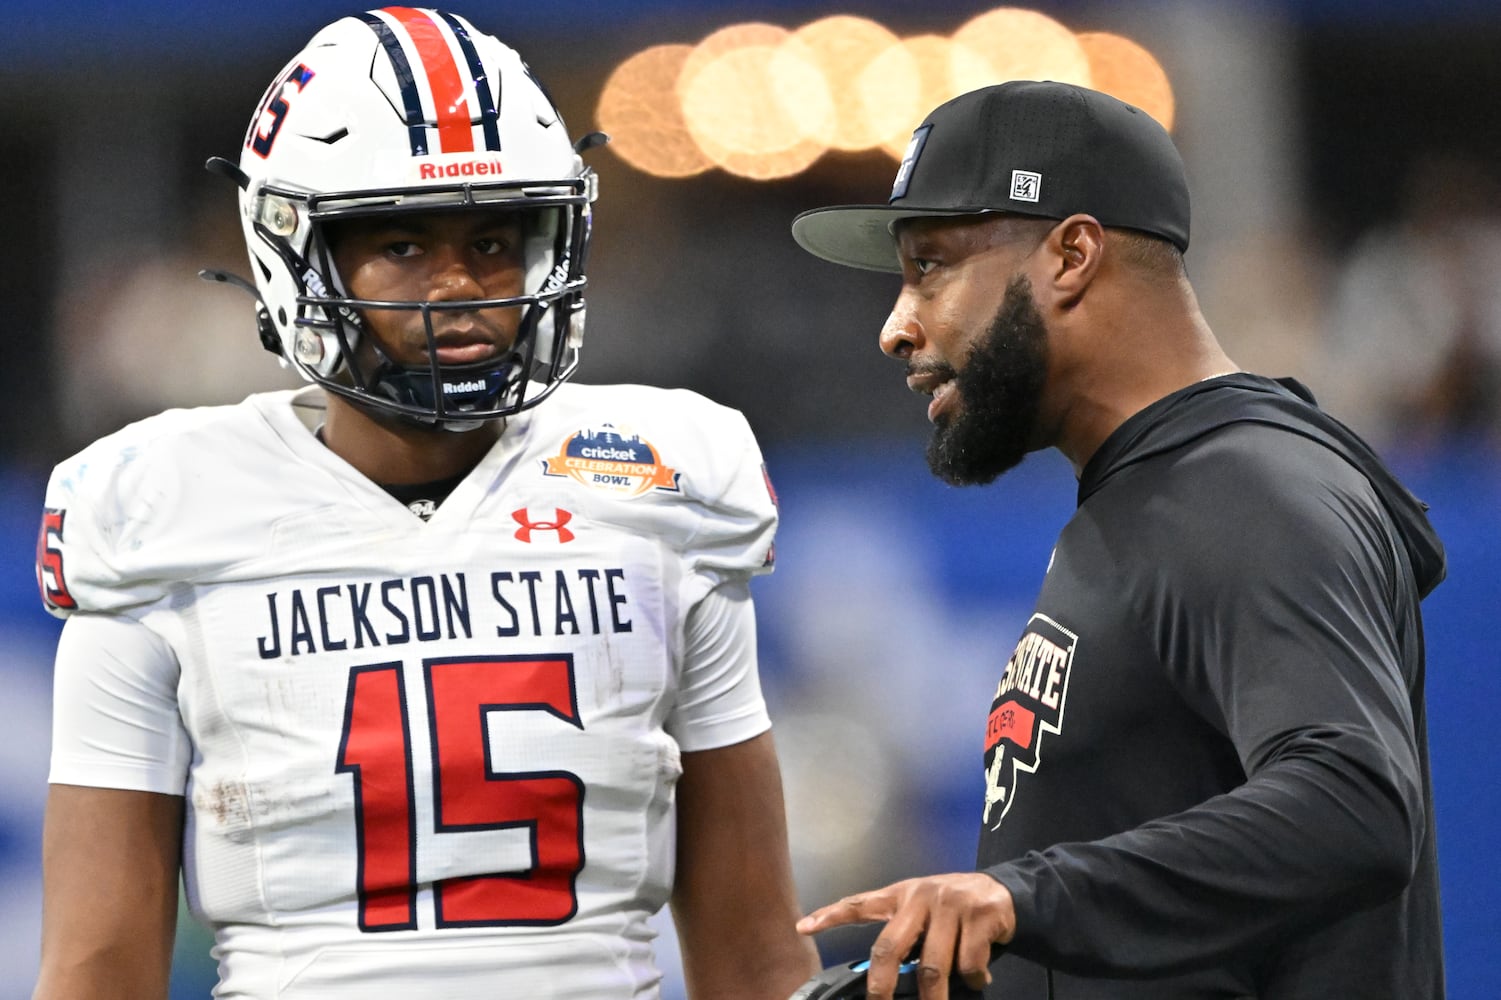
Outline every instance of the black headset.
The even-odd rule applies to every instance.
[[[870,963],[867,959],[826,968],[803,984],[788,1000],[866,1000],[866,974]],[[897,982],[893,994],[893,998],[918,998],[917,961],[906,961],[899,966]],[[955,971],[950,977],[949,994],[950,1000],[981,1000],[983,994],[969,988]]]

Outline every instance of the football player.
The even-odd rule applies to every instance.
[[[278,73],[252,118],[238,162],[210,161],[237,184],[263,344],[313,385],[219,407],[165,412],[106,437],[57,466],[48,488],[37,557],[46,607],[67,619],[57,651],[54,740],[45,834],[45,914],[38,998],[166,997],[181,873],[191,911],[215,931],[221,997],[635,998],[659,993],[648,918],[670,901],[692,996],[782,1000],[818,968],[815,950],[798,936],[778,765],[758,678],[750,577],[769,570],[777,511],[756,441],[742,416],[688,391],[572,384],[584,326],[585,267],[596,184],[551,100],[516,52],[461,17],[435,10],[391,6],[330,23]]]

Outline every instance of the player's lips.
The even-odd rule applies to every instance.
[[[435,338],[437,362],[442,365],[457,365],[470,364],[487,360],[499,353],[493,339],[479,331],[445,332]]]

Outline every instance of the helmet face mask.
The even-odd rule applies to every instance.
[[[325,28],[277,75],[250,124],[241,158],[241,216],[256,286],[282,360],[308,380],[364,408],[459,431],[526,409],[544,399],[576,370],[583,329],[585,274],[596,178],[580,161],[551,102],[515,51],[456,16],[426,9],[389,8],[339,20]],[[352,297],[333,262],[327,229],[341,221],[412,213],[515,212],[524,221],[524,280],[519,296],[456,301],[372,300]],[[434,360],[414,367],[395,364],[369,334],[364,312],[371,309],[420,311],[428,342],[427,358],[437,359],[433,319],[438,312],[516,308],[522,316],[512,349],[484,363],[444,366]]]

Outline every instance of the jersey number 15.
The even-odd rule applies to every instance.
[[[423,665],[432,766],[433,825],[435,834],[521,827],[529,831],[534,865],[529,870],[441,880],[433,890],[437,926],[554,925],[570,919],[577,910],[575,883],[583,865],[582,816],[584,785],[578,776],[568,771],[495,772],[490,761],[488,723],[491,713],[513,711],[544,712],[580,729],[572,657],[565,654],[553,657],[495,656],[427,660]],[[354,782],[358,860],[359,924],[364,932],[416,929],[417,838],[411,728],[401,662],[361,665],[350,672],[337,772],[351,774]]]

